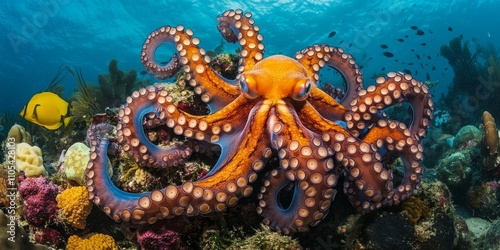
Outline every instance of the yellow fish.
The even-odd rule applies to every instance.
[[[26,120],[33,123],[44,127],[50,130],[54,130],[58,129],[62,125],[66,126],[70,121],[72,117],[68,116],[69,115],[68,108],[69,104],[64,100],[56,94],[51,92],[40,92],[42,93],[35,94],[30,100],[24,107],[20,114]]]

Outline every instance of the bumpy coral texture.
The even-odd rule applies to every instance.
[[[49,183],[48,179],[44,177],[39,177],[37,178],[27,178],[21,181],[19,188],[19,193],[22,203],[23,201],[24,216],[29,223],[36,226],[40,226],[47,222],[51,221],[57,216],[57,205],[55,199],[58,192],[57,186]]]
[[[64,165],[63,170],[66,177],[69,180],[75,181],[78,185],[85,185],[85,169],[90,158],[90,148],[83,143],[77,142],[70,146],[66,152],[64,159]],[[108,160],[108,172],[111,177],[113,173],[112,166]]]
[[[86,225],[86,217],[91,213],[92,204],[87,198],[88,195],[85,186],[75,187],[66,190],[62,192],[56,197],[58,207],[61,209],[61,212],[65,219],[74,227],[80,229],[84,229]]]
[[[68,241],[67,248],[65,249],[72,250],[119,250],[114,240],[111,236],[102,234],[95,234],[88,238],[81,238],[75,235],[71,236]]]
[[[44,168],[43,163],[42,153],[40,148],[36,146],[31,146],[27,143],[23,142],[16,145],[16,168],[18,172],[23,171],[27,177],[37,177],[41,175],[46,173]]]
[[[184,245],[180,236],[177,232],[166,227],[156,224],[147,228],[139,230],[137,234],[137,240],[142,249],[147,250],[160,249],[164,250],[171,249],[187,249]]]

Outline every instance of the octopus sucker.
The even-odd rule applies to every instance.
[[[194,216],[214,212],[223,212],[236,205],[241,197],[259,200],[256,212],[263,217],[263,222],[275,230],[287,234],[308,231],[325,217],[335,196],[340,174],[344,176],[342,186],[350,202],[358,212],[363,214],[382,207],[399,204],[420,186],[420,179],[424,171],[420,163],[423,156],[422,142],[433,117],[433,103],[427,87],[410,75],[394,71],[375,80],[375,84],[363,90],[363,74],[354,57],[342,49],[322,44],[316,44],[297,52],[293,58],[284,55],[264,56],[263,36],[249,13],[238,10],[227,10],[217,18],[217,28],[224,39],[241,47],[237,79],[226,79],[215,72],[210,65],[211,60],[192,31],[184,26],[163,26],[147,35],[139,57],[147,71],[159,79],[169,78],[182,70],[194,92],[210,107],[210,114],[194,115],[179,109],[170,93],[160,85],[153,85],[133,92],[118,111],[116,131],[117,142],[110,142],[107,135],[114,127],[106,123],[92,123],[87,132],[90,147],[90,159],[86,169],[86,184],[90,199],[115,221],[139,224],[153,224],[160,220],[182,215]],[[155,168],[182,167],[193,153],[216,148],[220,156],[207,175],[198,180],[141,193],[127,193],[117,188],[107,174],[107,148],[116,143],[121,144],[123,150],[142,166]],[[318,86],[321,76],[319,71],[326,66],[334,67],[345,79],[344,91],[336,89],[326,92]],[[378,112],[401,102],[407,102],[414,112],[411,124],[387,119]],[[173,44],[175,51],[167,65],[160,65],[155,60],[156,49],[164,42]],[[392,171],[386,167],[388,159],[400,158],[403,165],[404,176],[400,183],[395,183]],[[159,146],[155,135],[165,129],[180,140],[169,146]],[[254,197],[250,196],[255,189],[259,193]]]

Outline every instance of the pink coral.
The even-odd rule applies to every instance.
[[[150,250],[159,249],[165,250],[174,249],[188,249],[186,245],[182,240],[179,234],[175,231],[160,223],[152,225],[141,228],[137,231],[137,240],[143,250],[146,249]]]
[[[20,177],[19,194],[22,201],[23,202],[24,216],[29,223],[36,226],[40,226],[55,219],[57,215],[57,204],[55,199],[58,193],[58,189],[56,185],[50,183],[45,177],[29,178]]]
[[[63,237],[59,231],[51,228],[44,228],[39,231],[35,233],[35,240],[37,243],[49,245],[56,248],[63,248],[65,243],[64,237]]]

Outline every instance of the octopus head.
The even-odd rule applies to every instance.
[[[289,57],[281,55],[275,55],[264,59],[255,64],[251,70],[243,73],[240,82],[241,90],[244,96],[251,99],[260,98],[271,100],[279,100],[287,98],[291,98],[297,101],[304,101],[309,95],[313,84],[312,80],[307,77],[307,73],[304,67],[297,61]]]

